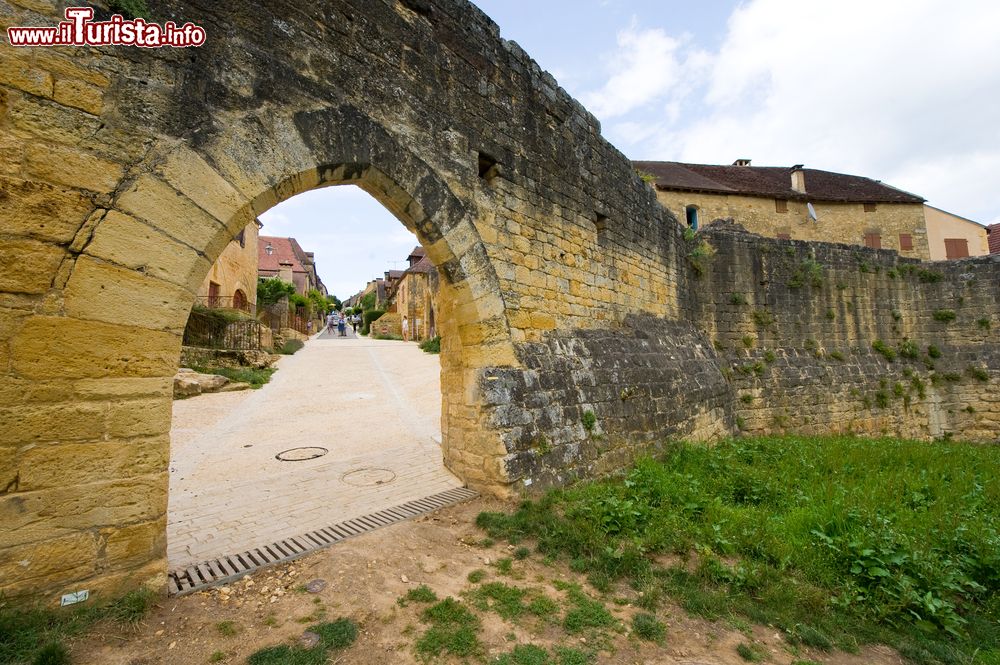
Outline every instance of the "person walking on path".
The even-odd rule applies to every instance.
[[[346,337],[346,322],[344,316],[341,314],[338,318],[337,326],[338,328],[339,336],[343,336]]]
[[[360,317],[355,313],[351,318],[352,329],[355,335],[357,334],[357,329]]]
[[[328,330],[331,335],[332,335],[336,322],[337,318],[335,312],[331,312],[327,317],[326,321]]]

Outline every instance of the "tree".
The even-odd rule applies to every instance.
[[[332,303],[329,301],[329,297],[323,295],[318,289],[312,289],[308,292],[307,296],[313,305],[313,311],[320,315],[325,316],[332,307]]]
[[[335,310],[340,311],[342,307],[342,301],[334,295],[330,294],[331,295],[326,296],[327,301],[332,305],[332,309]]]
[[[275,304],[284,297],[289,297],[295,294],[295,288],[293,284],[284,281],[277,277],[273,277],[258,281],[257,288],[257,303],[258,307],[262,307]]]

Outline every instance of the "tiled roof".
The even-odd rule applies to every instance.
[[[988,239],[989,243],[989,252],[992,254],[1000,254],[1000,223],[987,226]]]
[[[294,238],[288,238],[265,236],[258,236],[258,269],[262,271],[270,271],[277,272],[281,270],[280,262],[291,262],[293,272],[308,272],[300,261],[298,254],[301,250]],[[269,243],[273,251],[269,254],[266,249]]]
[[[405,271],[408,273],[431,273],[435,271],[435,267],[428,257],[425,256]]]
[[[869,178],[814,169],[803,169],[806,193],[797,192],[791,188],[792,167],[765,167],[708,165],[671,162],[637,161],[632,163],[637,170],[653,174],[658,189],[739,194],[791,200],[884,203],[923,203],[923,198]]]

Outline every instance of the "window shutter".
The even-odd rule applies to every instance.
[[[966,239],[945,239],[946,258],[950,260],[955,259],[964,258],[969,256],[968,247],[968,243]]]
[[[881,239],[879,233],[866,233],[864,237],[864,243],[866,247],[877,249],[881,249]]]
[[[899,234],[900,250],[908,251],[913,249],[913,243],[911,234]]]

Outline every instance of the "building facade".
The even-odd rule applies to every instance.
[[[930,260],[946,260],[990,254],[988,238],[986,227],[968,219],[925,204],[925,217],[928,234]]]
[[[214,308],[221,307],[232,308],[252,313],[256,303],[256,286],[258,279],[258,235],[261,224],[256,220],[244,228],[226,247],[212,266],[197,292],[197,303]]]
[[[748,160],[739,160],[730,166],[644,161],[633,162],[635,168],[655,185],[658,200],[681,221],[696,230],[701,225],[720,218],[731,218],[753,233],[779,238],[852,244],[897,250],[903,256],[931,259],[923,198],[868,178],[794,166],[790,167],[753,167]]]
[[[396,312],[399,316],[403,339],[411,341],[420,341],[434,337],[437,333],[437,313],[438,277],[437,270],[421,248],[416,248],[408,258],[411,264],[409,268],[404,271],[397,284],[394,301]]]
[[[311,290],[315,289],[327,296],[327,289],[320,279],[316,270],[314,254],[303,250],[295,238],[260,236],[257,243],[258,275],[261,279],[278,277],[287,282],[294,284],[297,293],[304,296]]]

